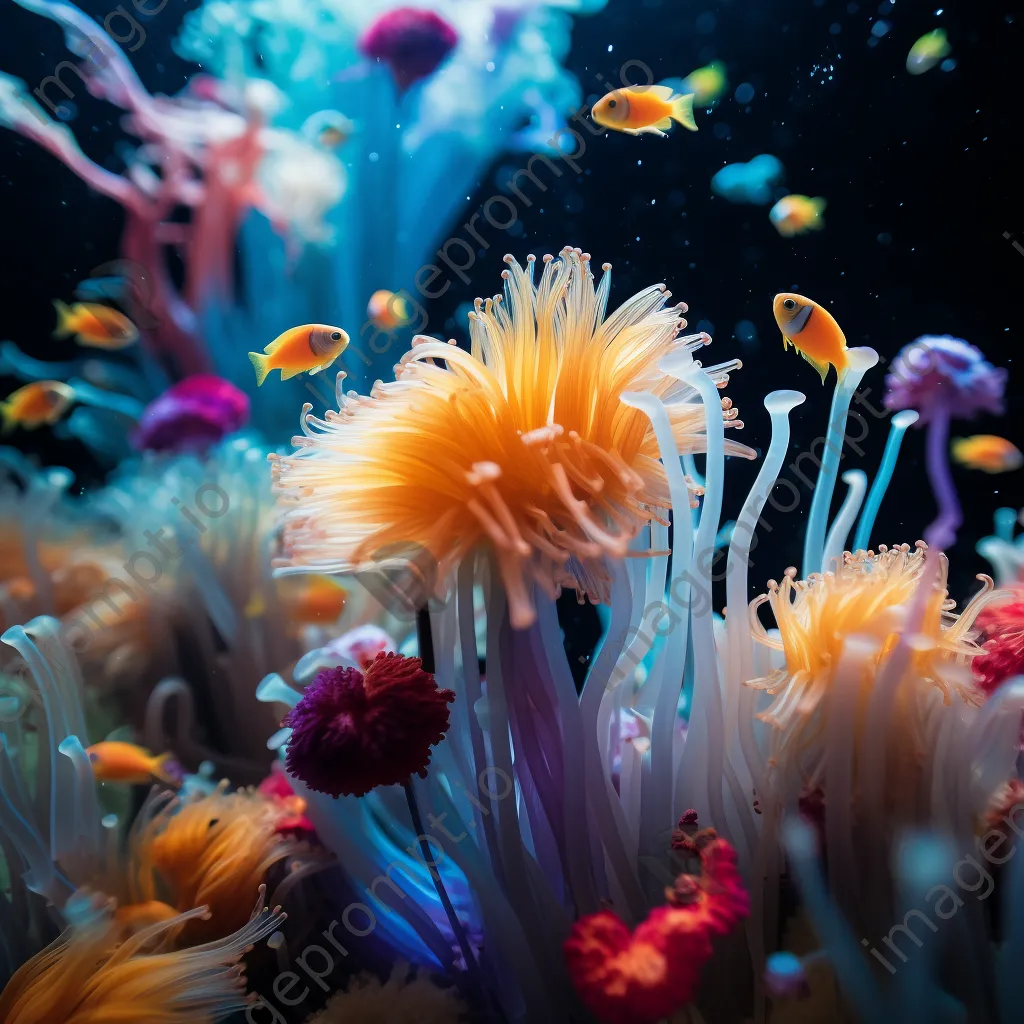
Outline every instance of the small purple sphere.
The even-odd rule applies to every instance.
[[[892,363],[886,379],[885,406],[890,410],[914,409],[921,415],[917,425],[923,426],[931,421],[939,409],[948,410],[951,418],[970,419],[982,412],[1001,415],[1008,372],[989,363],[979,349],[963,340],[948,336],[923,336],[903,349]]]

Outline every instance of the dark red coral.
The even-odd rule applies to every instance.
[[[359,41],[359,49],[366,56],[388,65],[400,89],[405,90],[418,81],[430,76],[441,65],[458,43],[458,36],[455,29],[436,13],[424,9],[403,7],[387,12],[374,21]]]
[[[287,771],[302,780],[311,790],[336,796],[347,795],[362,796],[378,786],[403,783],[412,773],[425,777],[432,746],[442,740],[449,726],[449,705],[455,698],[454,691],[438,688],[432,674],[423,670],[420,659],[382,652],[369,664],[365,675],[352,668],[332,668],[318,674],[283,723],[292,730],[286,761]]]

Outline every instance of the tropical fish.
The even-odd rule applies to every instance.
[[[713,62],[692,72],[683,80],[682,90],[693,94],[696,107],[705,107],[713,105],[722,95],[728,87],[724,64],[720,62]]]
[[[668,84],[645,86],[633,86],[612,91],[599,100],[592,108],[591,115],[594,121],[605,128],[635,135],[649,133],[664,136],[676,121],[691,131],[698,130],[693,115],[694,98],[692,94],[681,94]]]
[[[58,421],[75,398],[74,391],[66,384],[58,381],[44,380],[25,385],[11,394],[0,405],[0,415],[3,421],[2,431],[6,433],[19,426],[23,429],[35,429],[44,425],[52,425]]]
[[[389,332],[406,325],[411,321],[412,315],[408,302],[396,293],[383,289],[374,292],[368,303],[367,314],[373,324],[381,330]]]
[[[827,202],[821,198],[812,198],[802,195],[786,195],[774,205],[769,213],[770,220],[782,236],[789,237],[825,227],[822,215]]]
[[[345,143],[351,136],[355,129],[353,122],[337,110],[325,109],[310,115],[302,125],[302,134],[311,141],[327,149],[336,149]]]
[[[116,310],[98,303],[82,302],[69,306],[59,300],[53,300],[59,321],[53,335],[57,339],[74,335],[79,344],[114,350],[123,348],[138,340],[138,330],[128,317]]]
[[[906,65],[908,72],[914,75],[923,74],[937,65],[952,52],[944,29],[936,29],[919,38],[912,47],[907,58]]]
[[[991,474],[1014,471],[1024,466],[1024,454],[1013,444],[1004,438],[993,435],[976,435],[966,438],[955,438],[951,443],[951,452],[954,460],[967,468],[980,470]]]
[[[337,621],[344,610],[348,596],[348,590],[330,576],[314,574],[300,577],[286,577],[280,581],[282,597],[289,619],[297,624],[330,625]]]
[[[816,369],[824,384],[830,364],[835,367],[837,374],[841,374],[848,366],[846,339],[839,325],[827,310],[809,298],[793,293],[780,293],[773,299],[773,312],[784,339],[784,350],[792,344],[799,354]]]
[[[287,330],[265,347],[263,354],[254,352],[247,353],[256,370],[257,384],[261,385],[272,370],[281,369],[281,379],[286,380],[304,372],[313,374],[331,365],[348,345],[349,337],[345,331],[328,325],[316,324],[307,324]]]
[[[132,436],[132,444],[139,450],[184,452],[204,450],[245,425],[249,420],[250,406],[248,397],[231,383],[214,375],[198,374],[187,378],[172,386],[146,407]]]
[[[749,162],[728,164],[720,169],[711,179],[711,187],[714,192],[731,202],[765,205],[771,202],[773,190],[784,174],[784,167],[777,158],[769,154],[762,154],[752,158]]]
[[[174,770],[178,765],[171,753],[154,756],[148,750],[131,743],[109,740],[95,744],[86,750],[93,768],[93,773],[97,781],[131,784],[147,784],[155,779],[176,786],[180,781],[180,772]]]

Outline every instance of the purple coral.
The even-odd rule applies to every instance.
[[[446,21],[430,10],[403,7],[386,12],[372,23],[360,40],[359,49],[365,56],[388,65],[400,89],[404,91],[416,82],[428,77],[441,65],[458,43],[457,31]]]
[[[146,408],[132,437],[133,444],[137,449],[175,452],[202,451],[245,425],[249,420],[250,404],[246,395],[228,381],[210,374],[200,374],[189,377],[168,389]]]
[[[923,336],[902,350],[894,361],[886,380],[885,406],[891,410],[913,409],[919,413],[918,427],[928,425],[926,462],[929,479],[939,507],[939,515],[924,534],[929,546],[946,548],[954,542],[962,515],[949,467],[947,452],[950,422],[953,418],[970,419],[983,412],[999,415],[1004,411],[1003,400],[1008,372],[990,364],[979,349],[962,340],[948,336]]]
[[[454,691],[437,688],[433,675],[423,670],[421,660],[383,652],[372,661],[364,674],[352,668],[335,668],[320,672],[283,723],[292,730],[286,761],[287,771],[303,781],[312,791],[338,795],[362,796],[376,787],[402,783],[415,773],[425,778],[431,748],[442,740],[449,726],[448,704],[455,700]]]
[[[952,418],[970,419],[980,412],[1001,415],[1008,370],[991,365],[979,349],[963,340],[949,336],[924,336],[904,348],[895,359],[886,380],[885,406],[890,410],[913,409],[920,413],[919,427],[929,423],[939,411],[948,412]]]

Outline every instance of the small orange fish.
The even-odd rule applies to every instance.
[[[845,336],[838,324],[828,311],[811,299],[792,293],[782,293],[775,296],[773,303],[773,312],[784,339],[784,350],[792,344],[799,354],[817,370],[824,384],[830,364],[840,375],[848,366],[847,346]]]
[[[823,198],[811,198],[801,195],[787,195],[778,201],[772,208],[769,214],[770,220],[782,236],[789,237],[805,233],[812,230],[822,230],[825,225],[822,215],[827,203]]]
[[[303,578],[300,586],[297,577],[287,578],[281,581],[285,586],[284,599],[289,618],[295,623],[315,625],[328,625],[336,622],[344,610],[349,592],[331,576],[315,575]]]
[[[135,324],[119,311],[100,304],[88,302],[77,303],[70,307],[59,300],[53,300],[59,322],[53,336],[58,339],[74,335],[79,344],[112,350],[124,348],[135,342],[139,335]]]
[[[1004,438],[993,435],[976,435],[966,438],[955,438],[951,443],[952,458],[966,468],[984,471],[991,474],[1014,471],[1024,466],[1024,454],[1014,445]]]
[[[147,750],[132,743],[116,741],[104,741],[89,747],[86,751],[92,764],[94,777],[100,782],[115,782],[127,784],[146,784],[155,779],[174,786],[179,784],[180,778],[169,769],[177,763],[171,753],[155,756]]]
[[[30,430],[45,425],[52,425],[58,421],[74,399],[74,392],[68,385],[58,381],[38,381],[19,388],[0,404],[0,414],[3,420],[3,433],[9,432],[17,426]]]
[[[692,93],[680,94],[671,85],[642,85],[619,89],[609,93],[595,104],[590,113],[594,121],[605,128],[635,135],[649,133],[664,136],[676,121],[691,131],[698,131],[693,112],[694,97]]]
[[[375,291],[369,301],[367,309],[368,316],[373,324],[382,331],[389,332],[404,326],[411,322],[412,317],[409,305],[402,297],[386,289]]]
[[[304,372],[313,374],[331,365],[347,346],[349,341],[349,335],[339,328],[320,324],[308,324],[293,328],[281,334],[264,349],[264,353],[248,352],[249,357],[255,368],[258,387],[262,384],[272,370],[280,369],[282,381]]]

